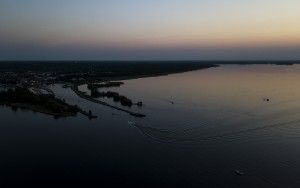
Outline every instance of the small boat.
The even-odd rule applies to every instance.
[[[242,176],[246,174],[240,170],[235,170],[235,174],[239,176]]]

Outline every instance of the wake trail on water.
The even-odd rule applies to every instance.
[[[222,139],[232,139],[239,138],[239,136],[259,131],[266,130],[274,128],[279,127],[297,124],[300,123],[300,119],[296,119],[298,120],[286,121],[286,122],[270,124],[263,126],[252,128],[247,129],[238,131],[234,131],[226,133],[213,135],[209,136],[193,136],[189,137],[189,134],[185,131],[176,130],[172,131],[167,129],[160,129],[136,124],[135,126],[145,135],[153,139],[165,142],[172,143],[199,143],[205,141],[214,141]]]

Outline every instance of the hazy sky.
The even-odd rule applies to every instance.
[[[147,60],[161,59],[165,60],[196,59],[211,60],[228,59],[300,59],[300,0],[294,0],[0,0],[0,60],[27,59],[39,60],[44,59],[58,60],[63,59],[78,60],[82,59],[97,60],[109,59],[114,60],[138,59]]]

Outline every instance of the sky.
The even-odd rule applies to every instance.
[[[300,60],[300,0],[295,0],[168,0],[28,0],[24,1],[16,0],[0,0],[0,60]]]

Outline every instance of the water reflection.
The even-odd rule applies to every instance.
[[[12,113],[10,109],[0,107],[0,137],[2,145],[1,167],[0,174],[4,179],[13,179],[20,176],[25,181],[44,172],[48,178],[43,179],[52,182],[58,181],[64,184],[85,185],[96,184],[100,181],[104,184],[120,186],[127,185],[158,187],[162,185],[166,187],[186,186],[203,187],[299,187],[300,162],[299,157],[300,135],[300,66],[253,65],[249,66],[229,65],[216,68],[160,77],[126,80],[123,87],[109,89],[123,94],[136,101],[144,101],[144,108],[131,107],[137,111],[148,115],[142,119],[81,99],[70,90],[58,85],[52,87],[58,97],[62,97],[70,104],[77,104],[85,110],[92,110],[100,118],[90,121],[80,115],[72,118],[54,120],[46,115],[19,111]],[[236,177],[236,169],[246,173],[241,177]],[[83,91],[85,86],[80,86]]]
[[[289,131],[278,128],[299,124],[300,106],[300,83],[297,81],[300,80],[300,66],[296,65],[292,66],[254,65],[256,66],[223,66],[219,68],[174,75],[162,78],[150,78],[127,81],[124,87],[115,89],[133,98],[140,96],[144,96],[147,114],[151,114],[153,119],[144,122],[140,122],[136,124],[142,133],[154,139],[167,142],[182,143],[200,143],[205,140],[224,139],[233,140],[237,137],[248,137],[251,133],[253,138],[261,139],[259,133],[268,131],[269,135],[268,138],[274,138],[279,134],[274,134],[274,128],[289,132],[281,132],[281,134],[290,135]]]

